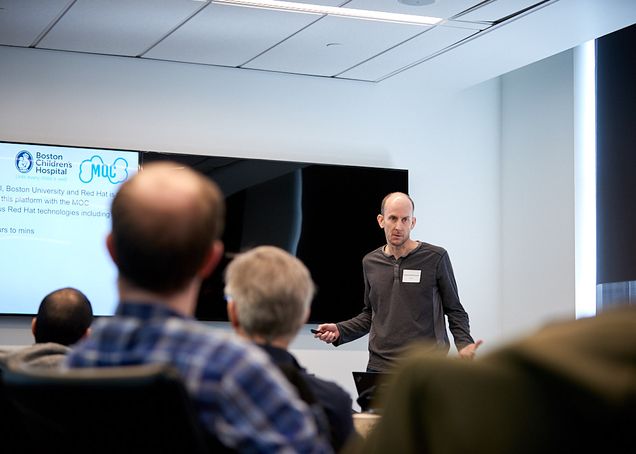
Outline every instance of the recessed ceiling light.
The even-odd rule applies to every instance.
[[[442,18],[387,12],[328,6],[293,2],[278,0],[197,0],[213,3],[247,7],[271,9],[275,10],[309,14],[325,15],[389,22],[419,25],[430,26],[437,25],[444,21]]]

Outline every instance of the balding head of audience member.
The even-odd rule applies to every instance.
[[[36,343],[43,343],[52,342],[68,346],[74,344],[88,334],[93,318],[92,306],[87,297],[79,290],[72,288],[63,288],[52,292],[45,296],[39,307],[37,315],[32,321],[32,330]]]
[[[108,249],[119,271],[120,291],[122,284],[158,295],[172,295],[181,292],[194,281],[199,281],[212,272],[222,255],[223,247],[219,239],[222,234],[225,210],[223,196],[217,185],[208,178],[193,170],[171,162],[148,164],[137,174],[123,184],[112,203],[112,230],[107,240]]]
[[[312,299],[315,292],[315,287],[308,270],[300,260],[281,249],[271,246],[261,246],[239,255],[230,262],[225,273],[225,291],[228,301],[228,314],[233,326],[238,333],[258,343],[270,344],[286,349],[308,318]]]

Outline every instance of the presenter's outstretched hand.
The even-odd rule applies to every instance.
[[[477,348],[483,343],[483,340],[479,340],[474,343],[470,344],[469,344],[464,347],[458,352],[461,359],[466,359],[471,360],[475,358]]]
[[[327,343],[332,343],[338,339],[340,335],[337,325],[334,323],[326,323],[324,324],[320,324],[317,328],[317,332],[314,333],[314,337],[319,339]]]

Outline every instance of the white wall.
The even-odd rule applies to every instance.
[[[573,51],[568,51],[502,76],[501,195],[501,242],[502,260],[501,326],[504,337],[517,336],[557,318],[573,318],[575,314],[574,281],[574,92]]]
[[[391,165],[391,160],[377,136],[378,109],[374,105],[374,84],[294,76],[202,66],[30,49],[0,47],[2,105],[0,109],[0,130],[3,140],[30,140],[36,142],[233,156],[302,160],[310,156],[316,161],[352,164]]]
[[[550,259],[555,268],[570,265],[567,247],[552,242],[569,242],[567,214],[571,180],[568,162],[567,123],[559,115],[570,115],[567,96],[545,96],[553,77],[561,88],[569,70],[566,56],[528,69],[537,75],[556,70],[556,76],[524,77],[525,71],[504,79],[503,91],[499,80],[492,80],[466,90],[451,93],[437,92],[435,86],[407,91],[395,86],[388,90],[379,85],[131,59],[0,47],[0,140],[252,157],[406,168],[410,170],[410,191],[416,199],[418,223],[414,237],[444,246],[450,252],[463,302],[471,317],[473,335],[486,340],[485,349],[496,345],[505,334],[531,326],[553,310],[544,297],[539,305],[534,297],[553,296],[562,304],[570,304],[562,275],[543,263],[535,269],[532,285],[523,279],[531,249],[522,247],[526,236],[535,232],[535,243],[551,243]],[[319,375],[334,378],[354,395],[351,371],[366,367],[366,338],[338,348],[315,342],[306,328],[292,347],[302,363]],[[27,318],[0,318],[0,345],[19,345],[31,342]],[[541,136],[541,151],[524,145],[530,132],[519,126],[528,114],[526,98],[533,101],[535,116],[532,136]],[[545,179],[526,170],[549,168],[551,190],[543,187]],[[540,121],[545,109],[557,124],[556,128],[547,127]],[[547,289],[520,295],[518,283]],[[521,209],[512,198],[523,195],[527,208]],[[519,314],[527,319],[525,326],[517,323]],[[554,226],[542,221],[556,216]],[[334,227],[325,221],[326,235]],[[527,184],[542,187],[524,191]],[[539,203],[549,195],[552,204]],[[226,325],[214,324],[214,328],[228,330]]]

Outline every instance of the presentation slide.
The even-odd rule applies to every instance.
[[[51,291],[64,287],[74,287],[85,293],[91,302],[96,315],[112,315],[117,302],[116,285],[116,270],[106,250],[105,239],[110,229],[110,205],[121,184],[137,172],[139,160],[138,152],[8,143],[0,142],[0,290],[0,314],[35,314],[43,297]]]

